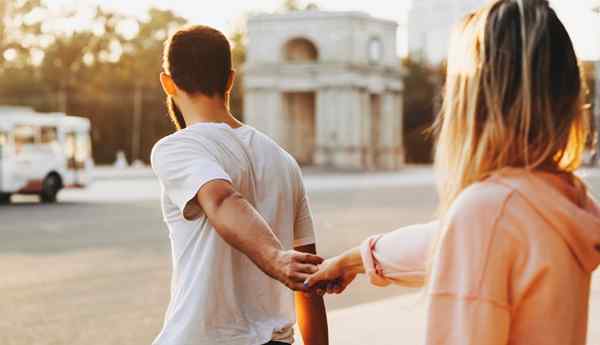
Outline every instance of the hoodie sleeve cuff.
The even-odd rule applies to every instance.
[[[380,264],[374,255],[375,248],[378,240],[384,235],[380,234],[368,238],[361,244],[360,249],[363,265],[366,274],[371,284],[377,286],[388,286],[391,282],[383,276],[383,270]]]

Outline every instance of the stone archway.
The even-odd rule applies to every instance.
[[[301,11],[291,14],[252,16],[248,22],[248,39],[250,43],[245,69],[244,83],[246,92],[244,102],[248,123],[264,131],[273,138],[303,165],[317,165],[351,169],[397,169],[403,162],[402,137],[402,71],[395,56],[398,27],[396,22],[372,17],[364,13],[352,12]]]
[[[311,40],[304,38],[295,38],[286,42],[283,48],[283,58],[285,62],[292,63],[311,63],[319,61],[319,52],[317,47]]]
[[[303,90],[301,91],[292,91],[282,93],[282,102],[287,130],[287,137],[285,145],[286,149],[303,165],[310,165],[314,163],[314,157],[316,142],[316,92],[311,90]],[[310,64],[317,63],[319,59],[319,52],[317,47],[311,40],[299,37],[291,39],[284,44],[283,49],[283,60],[289,64]]]

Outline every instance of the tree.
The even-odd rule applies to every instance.
[[[0,65],[4,65],[4,52],[6,48],[7,37],[7,28],[6,28],[8,20],[8,10],[9,12],[8,5],[9,5],[7,0],[0,0]]]
[[[435,118],[435,114],[439,109],[441,86],[443,78],[443,68],[428,65],[424,60],[417,57],[407,57],[402,62],[403,68],[406,72],[404,80],[404,145],[407,151],[407,161],[417,163],[429,163],[432,159],[433,140],[428,131],[431,127]]]
[[[42,14],[46,9],[39,0],[0,0],[0,99],[3,104],[28,105],[28,100],[22,96],[38,93],[44,91],[44,85],[40,82],[37,68],[33,64],[33,53],[36,48],[37,38],[41,33]],[[43,106],[46,101],[42,98],[36,98],[33,103]]]
[[[122,44],[123,39],[116,29],[123,17],[111,12],[105,11],[97,6],[94,22],[99,25],[101,34],[96,33],[90,28],[64,34],[54,34],[53,42],[45,49],[41,69],[41,73],[50,89],[57,97],[58,110],[65,113],[69,112],[69,95],[75,92],[74,89],[79,88],[78,82],[88,79],[84,75],[87,70],[93,69],[94,64],[99,64],[109,61],[115,54],[115,50]],[[65,14],[64,17],[75,17],[76,13]]]
[[[131,160],[141,159],[141,147],[142,115],[144,106],[144,90],[150,88],[155,88],[158,80],[158,76],[161,70],[161,59],[163,52],[164,40],[168,38],[170,34],[187,22],[184,19],[167,10],[163,10],[152,8],[149,11],[149,19],[139,23],[139,30],[137,36],[125,45],[125,53],[122,59],[123,65],[127,67],[123,70],[132,74],[126,78],[133,81],[132,89],[133,93],[132,130],[130,154]]]
[[[302,6],[298,0],[284,0],[282,6],[284,12],[293,12],[307,10],[318,10],[319,6],[315,3],[309,3],[303,6]]]
[[[230,101],[231,111],[238,119],[242,120],[244,91],[243,86],[243,79],[244,77],[242,67],[246,60],[246,33],[243,27],[237,27],[229,38],[232,43],[232,60],[233,66],[236,71],[236,81],[234,84]]]
[[[92,122],[94,157],[99,164],[112,162],[118,150],[128,150],[130,158],[147,160],[150,149],[156,140],[171,130],[170,123],[166,120],[163,94],[158,82],[164,40],[176,29],[187,22],[170,11],[150,9],[145,20],[141,21],[97,7],[91,23],[69,32],[46,30],[55,26],[52,21],[78,20],[80,14],[75,11],[51,10],[43,6],[42,0],[0,0],[0,104],[28,105],[39,111],[62,111],[66,113],[87,116]],[[4,53],[10,49],[10,61],[4,61]],[[41,21],[51,24],[45,26],[46,31],[42,30]],[[125,26],[134,29],[125,34],[123,30]]]
[[[43,12],[45,9],[40,0],[23,0],[19,1],[11,0],[0,0],[0,70],[6,66],[5,52],[10,51],[15,54],[14,62],[18,62],[22,65],[29,57],[29,46],[23,42],[28,41],[32,41],[31,36],[40,35],[43,16],[36,16],[32,15],[34,11]]]
[[[590,136],[588,139],[588,149],[592,154],[590,161],[586,162],[594,165],[598,163],[600,152],[599,147],[600,145],[598,131],[600,128],[600,105],[598,102],[600,94],[600,90],[597,89],[597,71],[598,65],[591,62],[582,62],[581,65],[584,84],[586,88],[585,92],[586,104],[590,105],[587,110],[589,117],[589,124],[591,131]]]
[[[297,0],[285,0],[283,3],[283,9],[288,12],[298,11],[302,9],[301,8]]]

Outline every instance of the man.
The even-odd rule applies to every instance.
[[[299,168],[291,156],[260,132],[237,121],[229,111],[229,97],[235,74],[231,67],[230,45],[223,34],[209,27],[195,26],[178,31],[166,43],[164,57],[164,71],[159,79],[168,98],[171,117],[179,130],[159,141],[151,154],[152,166],[162,185],[162,209],[170,234],[173,259],[173,271],[170,302],[162,331],[155,340],[154,345],[240,345],[289,344],[293,343],[294,308],[305,345],[328,345],[325,310],[322,298],[314,293],[297,292],[294,299],[293,293],[274,278],[295,290],[304,290],[303,282],[323,260],[315,255],[313,223]]]

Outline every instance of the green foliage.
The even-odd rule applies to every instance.
[[[429,132],[434,120],[439,107],[441,87],[444,73],[442,68],[430,66],[423,59],[412,57],[408,57],[402,61],[403,67],[405,72],[404,85],[404,145],[406,149],[407,162],[418,163],[429,163],[432,159],[433,139]]]
[[[297,0],[285,0],[283,3],[283,8],[284,10],[289,12],[298,11],[301,9],[299,4]]]
[[[42,22],[74,17],[77,13],[50,13],[40,0],[0,0],[0,104],[29,105],[40,111],[59,111],[89,117],[93,125],[94,157],[99,164],[112,163],[118,150],[124,150],[129,156],[147,161],[151,147],[158,139],[172,131],[172,126],[166,115],[163,94],[157,79],[162,67],[162,53],[165,39],[187,21],[170,11],[151,8],[142,21],[126,17],[97,7],[92,25],[69,32],[44,32],[41,28]],[[432,124],[443,75],[442,70],[428,65],[417,58],[407,58],[402,62],[405,72],[404,111],[405,145],[409,162],[430,162],[432,142],[424,133]],[[239,117],[243,114],[243,65],[246,60],[246,34],[243,27],[239,27],[230,35],[233,65],[237,72],[237,77],[231,97],[231,111]],[[298,1],[288,0],[282,5],[286,11],[315,9],[316,5],[309,4],[305,6]],[[141,134],[138,151],[132,141],[135,114],[141,117]],[[10,61],[3,61],[4,52],[9,48],[18,52],[18,56]],[[128,35],[121,30],[124,23],[135,30]],[[43,54],[43,59],[36,62],[35,55]]]
[[[232,59],[233,67],[236,71],[236,81],[234,84],[230,101],[231,111],[238,119],[242,120],[244,91],[243,88],[243,78],[242,67],[246,60],[246,32],[241,28],[236,28],[230,38],[232,46]]]
[[[597,129],[599,129],[600,121],[600,105],[596,104],[599,101],[596,99],[597,91],[597,81],[596,79],[598,74],[596,70],[597,66],[591,62],[582,62],[581,65],[583,77],[586,89],[585,94],[585,100],[589,112],[590,126],[593,134],[588,138],[588,145],[590,149],[597,151],[598,141],[598,134]],[[596,152],[595,159],[598,159],[598,152]]]
[[[170,33],[187,22],[170,11],[150,9],[144,21],[138,21],[97,7],[92,25],[69,32],[42,32],[35,21],[29,25],[21,24],[15,27],[14,23],[22,22],[19,18],[33,11],[42,11],[44,21],[65,20],[78,15],[74,13],[51,14],[36,0],[0,0],[0,13],[7,8],[7,3],[13,5],[10,18],[1,15],[0,33],[6,33],[10,27],[10,35],[0,34],[0,55],[25,36],[33,36],[34,45],[20,45],[18,58],[0,65],[0,104],[29,105],[40,111],[62,111],[91,118],[93,126],[94,157],[99,164],[114,162],[116,151],[123,150],[132,158],[133,145],[131,139],[134,110],[141,114],[141,153],[135,157],[147,161],[150,149],[156,140],[173,130],[164,109],[164,97],[158,81],[164,41]],[[119,28],[124,22],[138,28],[132,37],[126,37]],[[43,59],[37,65],[32,58],[36,51],[43,51]],[[142,97],[136,110],[134,99],[135,92]]]
[[[7,62],[4,57],[4,53],[9,49],[18,54],[15,63],[22,63],[31,47],[25,44],[26,39],[41,33],[42,17],[32,15],[34,11],[45,9],[41,0],[0,0],[0,70],[7,66]]]
[[[309,3],[303,6],[298,0],[284,0],[282,6],[283,10],[286,12],[293,12],[305,10],[318,10],[319,6],[315,3]]]

